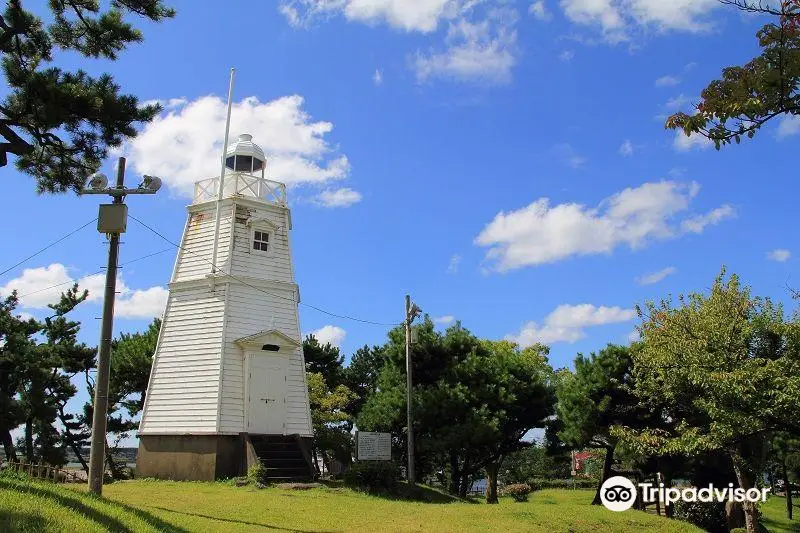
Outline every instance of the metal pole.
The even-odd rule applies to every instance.
[[[111,233],[110,237],[100,343],[98,357],[98,367],[95,388],[89,468],[89,491],[96,495],[101,496],[105,461],[105,453],[110,367],[110,355],[113,330],[113,322],[120,233]],[[116,189],[124,189],[124,178],[126,161],[125,157],[120,157],[117,170]],[[124,197],[120,195],[114,195],[112,202],[116,204],[123,203]]]
[[[414,440],[412,414],[412,371],[410,347],[411,325],[411,309],[410,296],[406,294],[405,301],[405,338],[406,360],[407,382],[407,433],[408,465],[407,478],[409,484],[415,484],[414,445]]]
[[[227,112],[226,125],[223,144],[221,160],[221,170],[216,204],[214,238],[213,242],[211,263],[212,265],[212,274],[217,272],[216,263],[218,252],[218,241],[219,235],[221,203],[224,190],[224,182],[226,170],[226,156],[229,139],[229,134],[232,104],[232,94],[234,85],[235,69],[231,68],[227,106]]]

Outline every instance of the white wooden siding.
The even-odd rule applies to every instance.
[[[140,433],[189,433],[211,432],[216,431],[218,380],[225,292],[226,286],[218,286],[212,291],[208,285],[181,289],[172,288],[162,327],[161,337],[157,348]]]
[[[244,415],[244,378],[244,352],[234,341],[240,338],[269,329],[275,329],[300,342],[300,335],[293,289],[264,288],[263,292],[233,280],[230,286],[228,318],[226,333],[220,432],[235,432],[246,431]],[[297,349],[289,357],[287,380],[287,433],[297,433],[303,435],[311,435],[307,392],[304,380],[304,366],[301,349]]]
[[[178,267],[173,282],[199,278],[211,273],[211,264],[213,248],[213,239],[215,223],[215,211],[213,207],[189,215],[189,221],[180,254]],[[230,208],[223,208],[220,215],[220,229],[216,265],[224,270],[227,265],[228,260],[231,213]]]
[[[152,434],[197,433],[237,433],[247,431],[245,419],[245,399],[244,352],[234,341],[270,329],[275,329],[301,343],[288,232],[288,214],[285,209],[267,204],[256,206],[251,199],[238,205],[226,200],[221,211],[217,266],[232,277],[220,276],[213,291],[210,284],[197,282],[210,274],[216,208],[213,203],[191,207],[170,290],[170,295],[155,356],[140,432]],[[310,436],[312,431],[302,349],[296,348],[289,354],[286,401],[286,433]],[[259,220],[268,221],[270,228],[270,250],[266,253],[252,251],[252,220],[258,226]]]
[[[230,273],[235,276],[246,276],[266,280],[289,282],[293,282],[290,254],[285,219],[282,209],[270,207],[261,209],[247,208],[247,212],[240,206],[234,233],[233,254]],[[265,219],[277,227],[270,235],[270,249],[267,253],[252,249],[252,226],[244,222],[248,216],[258,224],[257,219]]]

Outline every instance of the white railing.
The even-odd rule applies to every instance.
[[[238,172],[226,173],[223,189],[223,198],[236,196],[258,198],[262,200],[284,206],[287,206],[286,186],[282,183]],[[217,199],[219,184],[219,176],[195,182],[195,187],[193,204]]]

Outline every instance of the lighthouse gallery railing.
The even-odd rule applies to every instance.
[[[238,172],[232,172],[225,175],[223,198],[233,196],[252,197],[285,206],[287,204],[286,187],[283,183]],[[195,182],[194,204],[216,199],[219,186],[219,176]]]

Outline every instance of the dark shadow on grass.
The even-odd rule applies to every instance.
[[[76,493],[75,497],[66,495],[57,489],[56,484],[51,486],[37,483],[15,482],[0,480],[0,489],[17,490],[23,490],[42,498],[51,500],[60,505],[73,510],[111,531],[126,533],[136,532],[114,517],[105,514],[101,511],[85,504]],[[169,533],[184,533],[186,530],[164,521],[140,509],[126,505],[114,500],[104,499],[97,499],[110,506],[116,507],[139,518],[157,530]]]
[[[787,530],[785,525],[768,517],[762,515],[759,521],[762,526],[766,527],[768,531],[786,531],[794,533],[800,533],[800,523],[795,519],[791,524]]]
[[[34,513],[18,512],[0,513],[0,531],[7,533],[38,533],[46,530],[47,523],[43,517]]]
[[[305,530],[286,528],[270,524],[258,522],[252,522],[241,520],[220,517],[182,511],[156,506],[152,506],[152,508],[172,513],[208,519],[217,521],[262,527],[270,529],[295,533],[338,533],[333,531],[315,530]]]

